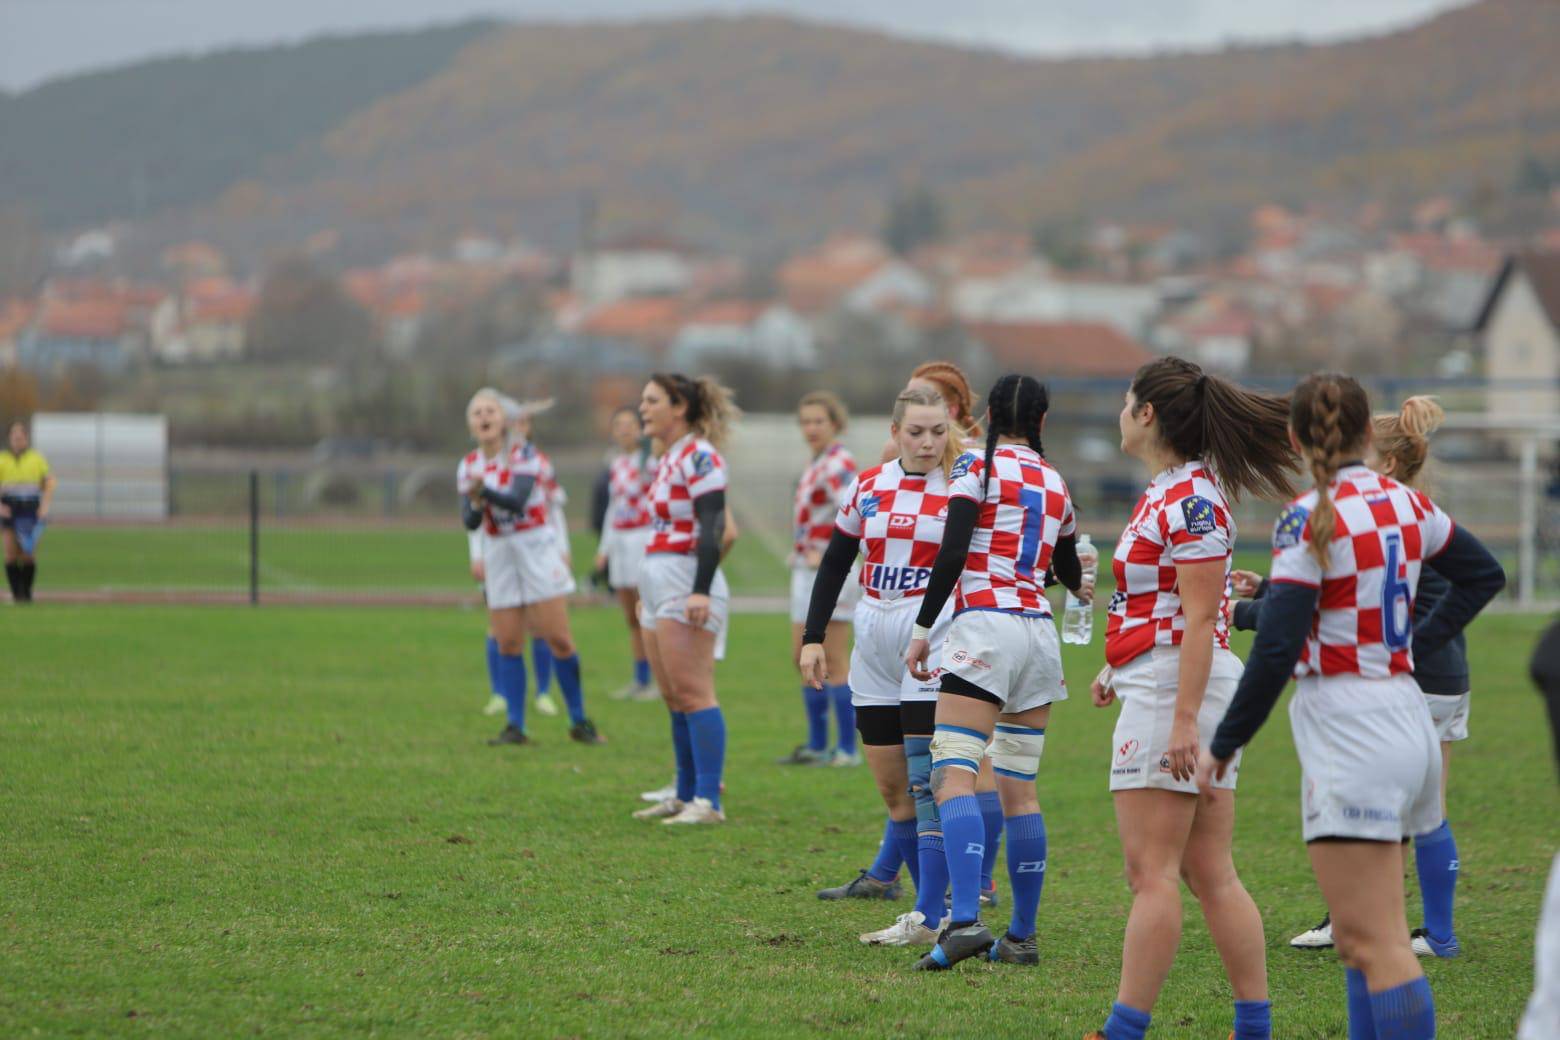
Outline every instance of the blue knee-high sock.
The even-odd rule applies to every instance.
[[[985,829],[977,797],[972,794],[952,797],[940,803],[938,807],[942,822],[945,847],[952,890],[952,919],[956,922],[977,921],[979,914],[980,873],[985,851]]]
[[[501,695],[506,701],[509,723],[523,733],[525,730],[525,717],[527,694],[527,674],[525,657],[519,653],[513,655],[499,653],[498,658],[498,677]]]
[[[580,658],[577,652],[567,658],[556,658],[554,664],[559,685],[571,723],[577,724],[585,720]]]
[[[827,690],[820,690],[804,683],[802,690],[808,727],[807,747],[816,752],[823,752],[827,750],[828,722],[830,698]]]
[[[692,744],[696,775],[695,780],[696,796],[708,800],[716,810],[721,807],[720,787],[723,771],[726,740],[726,727],[720,706],[715,706],[686,714]]]
[[[497,639],[490,635],[486,639],[486,659],[491,691],[496,695],[503,696],[499,678],[499,647]]]
[[[1037,913],[1045,877],[1047,854],[1047,836],[1042,813],[1037,812],[1005,819],[1008,841],[1007,864],[1012,904],[1009,934],[1018,940],[1035,935]]]
[[[826,691],[832,701],[837,725],[837,746],[840,751],[849,754],[855,754],[857,734],[855,724],[855,714],[852,702],[852,692],[848,684],[843,684],[826,687]]]
[[[918,821],[914,819],[902,821],[889,820],[889,829],[901,860],[911,876],[912,883],[918,890],[920,885],[920,877],[917,844],[917,831]]]
[[[1377,1040],[1377,1036],[1369,991],[1364,974],[1356,968],[1345,968],[1346,980],[1348,1021],[1348,1040]]]
[[[1432,1040],[1437,1032],[1433,997],[1427,978],[1421,977],[1412,981],[1378,993],[1373,993],[1369,997],[1378,1040]]]
[[[937,929],[945,913],[945,901],[949,880],[947,860],[943,835],[935,832],[918,833],[917,852],[920,878],[917,883],[917,897],[914,909],[922,913],[925,927]]]
[[[1458,851],[1449,823],[1443,821],[1440,827],[1430,833],[1415,838],[1416,868],[1421,887],[1424,925],[1433,939],[1442,944],[1450,943],[1455,935],[1453,924],[1453,906],[1460,865]]]
[[[536,696],[541,697],[549,694],[553,672],[554,657],[545,639],[537,637],[532,639],[532,653],[537,685]]]
[[[648,686],[651,680],[651,672],[650,665],[647,659],[642,658],[634,660],[633,672],[633,676],[635,684],[642,687]]]
[[[1102,1030],[1108,1040],[1142,1040],[1151,1022],[1151,1013],[1119,1003],[1114,1003],[1111,1013]]]
[[[676,764],[676,797],[679,801],[688,802],[695,796],[696,773],[691,734],[686,713],[670,711],[672,734]]]
[[[889,883],[894,880],[903,861],[899,845],[895,839],[894,822],[891,818],[885,822],[883,835],[874,861],[868,870],[868,874],[876,880]]]
[[[1003,811],[1001,806],[1000,797],[996,791],[983,791],[976,794],[980,806],[985,830],[986,850],[982,865],[981,883],[983,892],[994,889],[994,869],[1000,850],[1003,831]],[[1011,860],[1012,853],[1010,848],[1009,856]]]
[[[1271,1040],[1271,1001],[1243,1001],[1237,1000],[1234,1004],[1234,1040]]]

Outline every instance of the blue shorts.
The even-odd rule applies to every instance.
[[[6,519],[4,526],[13,531],[22,553],[29,556],[34,554],[46,524],[35,515],[13,516]]]

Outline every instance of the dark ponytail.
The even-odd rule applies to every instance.
[[[1267,498],[1288,498],[1294,495],[1293,473],[1298,461],[1288,442],[1289,402],[1283,397],[1251,391],[1206,372],[1193,363],[1177,357],[1166,357],[1144,364],[1134,376],[1131,391],[1137,409],[1152,403],[1160,438],[1182,459],[1201,459],[1208,464],[1221,488],[1234,500],[1246,491]]]
[[[1040,428],[1049,406],[1048,391],[1044,385],[1034,378],[1017,374],[1009,374],[998,380],[988,395],[989,428],[987,432],[982,481],[982,498],[988,485],[995,451],[1000,436],[1022,437],[1039,456],[1044,457]]]

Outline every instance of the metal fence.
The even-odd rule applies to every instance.
[[[422,456],[368,458],[182,453],[166,467],[166,515],[136,520],[57,515],[40,551],[39,598],[141,601],[408,603],[478,603],[453,489],[454,458]],[[1502,428],[1505,449],[1482,453],[1458,438],[1488,437],[1489,420],[1454,418],[1430,476],[1436,499],[1499,554],[1513,580],[1503,602],[1533,609],[1560,603],[1560,492],[1546,456],[1560,430]],[[742,536],[726,567],[734,593],[750,604],[778,605],[786,591],[795,480],[807,462],[806,449],[790,415],[745,416],[726,451],[732,476],[731,501]],[[1147,478],[1116,450],[1114,415],[1052,416],[1046,452],[1068,480],[1084,527],[1102,547],[1112,546]],[[601,448],[553,451],[568,498],[576,571],[585,590],[596,545],[590,522],[591,488],[605,461]],[[1236,508],[1243,563],[1263,570],[1268,536],[1277,506],[1249,500]],[[856,417],[844,439],[864,467],[878,461],[889,438],[886,416]],[[110,468],[102,484],[82,488],[63,475],[59,500],[90,502],[119,495]]]

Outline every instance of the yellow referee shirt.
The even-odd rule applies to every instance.
[[[36,450],[29,448],[18,457],[7,451],[0,451],[0,498],[9,503],[36,503],[41,499],[43,486],[49,475],[49,466],[44,456]]]

